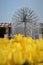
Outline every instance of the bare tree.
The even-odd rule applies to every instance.
[[[24,8],[19,9],[21,10],[16,11],[14,15],[13,16],[13,21],[18,23],[16,24],[19,25],[22,23],[24,23],[24,27],[25,35],[26,37],[26,25],[27,23],[31,23],[37,21],[38,19],[35,13],[33,12],[35,11],[28,8],[24,7]]]

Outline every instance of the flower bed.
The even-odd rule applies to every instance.
[[[0,38],[0,65],[27,65],[25,64],[30,65],[36,65],[34,64],[39,65],[41,65],[41,61],[43,63],[43,39],[40,39],[34,40],[30,37],[24,37],[20,34],[16,34],[18,35],[15,35],[13,39],[10,40],[5,38],[1,39],[3,38]],[[43,65],[43,64],[42,64],[42,65]]]

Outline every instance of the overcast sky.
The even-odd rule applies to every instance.
[[[12,21],[12,17],[14,13],[17,9],[19,9],[23,7],[28,7],[35,11],[38,16],[39,16],[40,22],[43,22],[43,0],[0,0],[0,22],[11,22]]]

